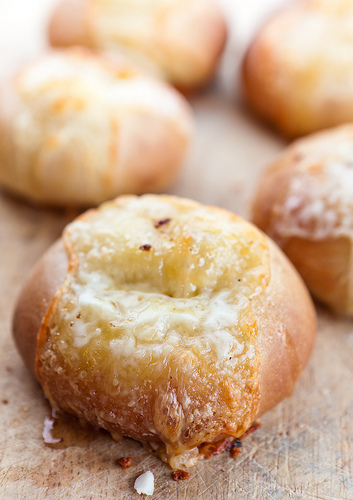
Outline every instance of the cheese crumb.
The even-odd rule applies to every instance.
[[[45,444],[55,444],[60,442],[63,440],[60,438],[54,438],[51,433],[51,432],[54,428],[54,419],[48,418],[50,417],[45,417],[43,431],[42,435],[44,440]]]
[[[148,471],[141,475],[135,480],[134,487],[139,494],[152,495],[154,490],[154,477],[152,472]]]

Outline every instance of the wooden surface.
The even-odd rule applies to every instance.
[[[66,423],[57,431],[69,446],[53,450],[44,445],[42,435],[44,419],[51,413],[40,389],[27,373],[15,349],[11,336],[11,317],[14,304],[23,280],[38,257],[60,234],[65,224],[75,216],[74,212],[37,209],[0,192],[0,499],[46,499],[89,498],[133,499],[140,498],[133,488],[134,479],[142,472],[150,470],[155,474],[155,500],[297,499],[353,499],[353,321],[339,318],[322,309],[318,309],[319,327],[316,347],[309,365],[291,397],[263,418],[261,429],[245,440],[242,454],[235,461],[227,454],[205,461],[190,471],[190,480],[177,483],[172,480],[170,468],[144,450],[141,445],[128,439],[116,444],[103,432],[87,435]],[[240,101],[236,84],[238,67],[242,52],[256,23],[281,0],[243,2],[239,0],[220,0],[227,12],[231,34],[226,54],[217,81],[213,86],[192,99],[197,119],[197,135],[183,173],[171,192],[228,208],[247,216],[249,201],[260,170],[284,146],[282,141],[247,114]],[[19,62],[40,51],[44,45],[44,26],[53,2],[48,0],[0,0],[0,74],[4,75]],[[122,469],[115,461],[122,456],[132,456],[133,462],[129,469]]]

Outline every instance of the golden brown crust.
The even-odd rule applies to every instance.
[[[261,357],[260,376],[260,403],[257,417],[262,415],[292,393],[294,385],[307,363],[314,345],[316,325],[316,315],[308,292],[297,273],[279,249],[269,239],[271,260],[271,279],[263,297],[259,297],[253,305],[260,332],[259,340]]]
[[[16,344],[28,370],[35,376],[35,362],[37,346],[37,339],[43,318],[55,294],[62,285],[66,275],[68,264],[67,257],[61,239],[49,249],[37,263],[27,279],[18,299],[14,314],[13,325],[13,332]]]
[[[263,293],[254,298],[252,308],[257,324],[261,362],[259,375],[260,383],[259,405],[256,401],[256,414],[252,414],[252,420],[267,411],[285,397],[291,394],[295,382],[301,373],[307,361],[313,346],[316,326],[315,313],[309,296],[300,279],[292,267],[275,245],[269,242],[271,278],[268,286]],[[15,338],[26,364],[33,373],[35,357],[33,345],[38,334],[38,327],[43,317],[43,308],[37,307],[38,300],[48,303],[65,278],[68,262],[63,246],[59,243],[49,251],[39,264],[21,294],[15,315],[14,328]],[[103,425],[112,432],[115,430],[140,440],[154,440],[152,435],[141,435],[140,429],[149,421],[146,415],[141,421],[136,424],[134,430],[121,428],[108,420]],[[96,423],[97,408],[87,408],[85,416]],[[41,346],[46,342],[47,333],[42,325]],[[65,387],[60,388],[59,381],[57,389],[64,397]],[[251,425],[250,421],[238,432],[242,433]],[[33,311],[34,319],[29,320],[28,310]],[[78,409],[85,397],[80,401],[76,401]],[[30,349],[21,347],[30,344]],[[56,307],[52,301],[51,308]],[[52,282],[48,279],[52,274]],[[174,432],[172,426],[169,432]],[[216,435],[217,440],[222,436]],[[50,324],[47,318],[46,325]],[[229,433],[233,435],[229,427]],[[87,402],[92,399],[88,397]]]
[[[98,0],[63,0],[54,11],[49,27],[49,42],[55,47],[74,45],[81,45],[93,48],[125,53],[139,64],[171,82],[179,89],[187,92],[203,84],[213,76],[225,45],[227,34],[226,23],[218,5],[212,0],[178,0],[170,3],[157,1],[137,5],[125,0],[114,2]],[[147,30],[153,24],[153,29]]]
[[[353,0],[338,0],[334,2],[326,0],[300,0],[292,3],[275,15],[261,28],[251,44],[244,59],[243,70],[244,91],[248,102],[256,113],[273,125],[286,136],[295,137],[352,121],[353,115],[352,87],[351,58],[352,48],[350,32],[353,15]]]

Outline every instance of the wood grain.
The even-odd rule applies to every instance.
[[[51,449],[44,444],[42,436],[44,419],[51,413],[39,387],[27,373],[15,349],[11,336],[11,318],[15,300],[24,279],[39,256],[60,234],[65,224],[75,216],[75,212],[47,210],[30,206],[0,191],[0,499],[97,499],[102,498],[135,499],[139,497],[133,488],[134,481],[140,473],[151,469],[155,477],[154,500],[306,499],[343,500],[353,499],[353,321],[333,316],[318,307],[319,329],[316,347],[312,358],[292,397],[285,401],[263,418],[261,429],[244,440],[243,452],[236,460],[225,454],[205,461],[190,471],[190,480],[177,482],[172,480],[170,468],[144,450],[140,444],[128,439],[116,443],[104,432],[95,433],[90,439],[78,438],[67,448]],[[245,44],[253,27],[264,12],[263,2],[254,1],[250,9],[259,6],[257,18],[242,1],[222,0],[231,24],[230,40],[217,83],[191,100],[197,117],[197,136],[184,170],[171,192],[207,203],[223,206],[246,216],[250,197],[260,170],[283,146],[280,139],[254,121],[244,110],[235,93],[236,70]],[[41,0],[31,1],[17,0],[0,4],[0,26],[5,26],[0,39],[0,73],[5,75],[7,68],[43,47],[45,18],[52,2]],[[121,456],[132,456],[132,467],[124,469],[116,463]],[[15,19],[19,24],[10,28]],[[20,10],[24,4],[32,6]]]

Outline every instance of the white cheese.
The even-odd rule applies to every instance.
[[[139,494],[152,495],[154,490],[154,475],[149,471],[148,471],[138,477],[135,481],[134,487]]]

